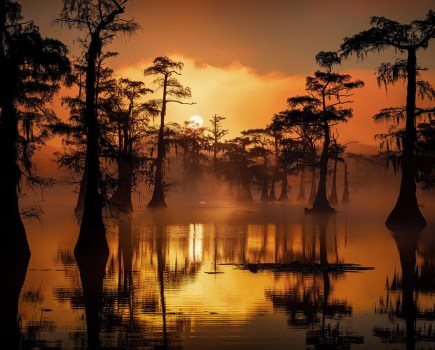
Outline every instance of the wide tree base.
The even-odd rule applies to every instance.
[[[411,228],[416,230],[423,229],[427,224],[427,223],[421,212],[416,199],[408,200],[403,200],[399,197],[398,201],[386,220],[385,224],[389,230],[394,231]]]
[[[312,208],[304,208],[304,212],[307,214],[331,214],[336,212],[336,210],[334,208],[330,207],[314,207]]]
[[[167,208],[167,205],[164,199],[165,198],[155,198],[153,197],[147,205],[147,208]]]

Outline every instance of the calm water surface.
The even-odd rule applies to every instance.
[[[361,211],[340,212],[326,219],[304,215],[301,206],[274,204],[242,208],[220,203],[175,203],[167,211],[150,213],[144,209],[136,211],[131,218],[107,219],[107,237],[110,249],[109,257],[78,266],[72,252],[79,232],[70,204],[60,201],[55,205],[46,205],[43,222],[25,222],[32,253],[22,289],[12,287],[8,297],[12,302],[14,289],[19,295],[20,347],[24,349],[77,349],[90,347],[141,349],[435,349],[435,226],[433,222],[422,232],[390,233],[383,224],[387,212]],[[353,263],[375,268],[358,272],[328,271],[321,268],[328,264],[341,264]],[[279,266],[297,261],[302,265],[318,263],[314,268],[295,271],[280,271]],[[261,270],[262,263],[273,263],[279,271]],[[251,269],[242,269],[240,264],[248,264]]]

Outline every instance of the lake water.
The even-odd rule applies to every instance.
[[[32,254],[19,295],[18,315],[20,335],[15,345],[24,349],[76,349],[98,347],[110,349],[413,349],[435,349],[435,222],[430,220],[427,228],[422,232],[390,233],[383,224],[390,207],[383,210],[355,209],[341,211],[331,217],[322,219],[304,215],[302,206],[273,203],[239,208],[230,203],[201,201],[175,202],[165,211],[151,212],[139,207],[130,218],[107,219],[107,235],[110,251],[107,261],[78,268],[73,252],[79,229],[72,212],[72,205],[60,197],[55,203],[44,203],[45,213],[41,222],[25,221]],[[372,269],[347,272],[347,264],[358,264]],[[327,264],[333,264],[337,269],[326,269]]]

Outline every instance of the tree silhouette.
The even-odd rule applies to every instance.
[[[347,74],[341,74],[332,72],[332,68],[336,65],[342,63],[336,52],[321,52],[316,55],[316,60],[320,67],[324,68],[324,71],[316,71],[313,76],[307,77],[306,86],[306,90],[314,101],[320,108],[314,115],[317,123],[322,130],[324,138],[319,167],[320,171],[318,187],[312,210],[315,211],[333,211],[326,196],[326,182],[329,154],[329,149],[331,142],[330,128],[332,123],[345,122],[352,117],[352,109],[348,108],[342,108],[342,105],[352,102],[348,98],[352,95],[352,91],[365,85],[361,80],[351,81],[351,76]]]
[[[341,156],[345,149],[345,146],[341,145],[342,144],[337,143],[337,139],[338,135],[336,136],[332,136],[332,143],[329,151],[330,155],[334,162],[334,165],[332,175],[332,181],[331,190],[330,194],[329,199],[330,204],[334,206],[338,205],[337,184],[337,171],[338,161],[342,162],[343,158]]]
[[[275,192],[275,185],[277,180],[281,177],[282,181],[281,193],[279,197],[278,196],[278,201],[288,201],[287,191],[288,187],[287,178],[287,171],[283,171],[282,177],[280,174],[280,147],[284,137],[281,123],[277,122],[275,118],[273,118],[271,123],[266,126],[265,131],[271,139],[271,145],[273,156],[271,167],[272,173],[271,186],[268,200],[273,201],[277,200]]]
[[[213,157],[213,170],[216,174],[218,166],[218,160],[217,156],[219,151],[222,150],[222,143],[221,141],[225,135],[227,135],[229,131],[228,129],[223,129],[222,123],[227,117],[218,116],[216,113],[210,120],[209,118],[210,124],[211,122],[212,127],[208,129],[212,143]]]
[[[422,183],[423,188],[427,189],[432,188],[435,184],[435,121],[430,120],[426,122],[420,123],[417,127],[417,133],[418,137],[417,140],[416,149],[418,173],[418,181]]]
[[[35,168],[31,160],[34,151],[39,147],[50,137],[49,124],[56,120],[56,115],[45,105],[50,101],[60,88],[61,79],[68,71],[70,67],[66,47],[59,41],[48,38],[42,38],[37,27],[31,22],[22,23],[21,7],[18,3],[5,0],[0,0],[0,7],[0,149],[0,199],[1,203],[0,220],[4,232],[3,241],[6,255],[26,255],[30,254],[24,226],[21,220],[18,197],[21,181],[24,176],[30,184],[48,184],[41,178],[34,175]]]
[[[346,160],[344,160],[344,187],[341,201],[341,205],[347,205],[350,203],[349,182],[348,177],[349,173],[348,170],[348,166]]]
[[[386,224],[390,229],[404,225],[425,227],[426,222],[419,208],[416,195],[416,184],[415,177],[416,169],[414,153],[416,138],[416,117],[423,111],[416,108],[416,96],[418,92],[421,97],[435,95],[433,90],[427,83],[418,81],[418,72],[420,68],[417,63],[417,51],[428,47],[429,43],[435,36],[435,12],[430,10],[424,20],[415,20],[408,24],[404,24],[382,17],[371,17],[371,23],[372,27],[353,36],[345,38],[341,48],[343,57],[348,57],[355,53],[359,59],[364,59],[369,53],[385,51],[390,48],[394,48],[398,52],[407,54],[406,59],[399,59],[394,63],[383,64],[378,70],[379,76],[378,83],[391,84],[399,80],[406,80],[407,86],[406,108],[398,110],[394,108],[381,111],[382,117],[387,119],[400,118],[405,120],[405,128],[403,138],[403,149],[401,159],[402,176],[399,196],[395,206],[387,219]]]
[[[148,158],[142,152],[148,148],[145,143],[152,131],[148,126],[149,120],[149,116],[155,116],[158,112],[153,104],[142,100],[145,95],[153,91],[147,88],[143,82],[130,80],[131,79],[121,78],[109,89],[107,102],[104,107],[105,112],[108,122],[110,151],[112,152],[118,168],[118,186],[111,199],[112,204],[124,212],[129,212],[133,209],[131,197],[134,183],[135,172],[141,165],[145,165]]]
[[[280,177],[282,182],[281,187],[281,192],[278,198],[280,202],[288,201],[288,185],[287,176],[291,173],[295,173],[300,167],[308,153],[306,150],[306,144],[298,129],[298,125],[294,124],[292,119],[288,117],[288,110],[277,114],[272,118],[272,122],[265,129],[272,138],[271,143],[273,146],[273,150],[275,163],[273,169],[272,186],[275,178]],[[312,136],[311,132],[306,134],[306,135]],[[301,127],[306,131],[309,130],[303,127]]]
[[[87,168],[86,177],[86,190],[84,202],[84,208],[77,247],[86,247],[93,244],[93,240],[100,246],[105,239],[105,229],[102,214],[102,201],[99,191],[101,176],[99,157],[100,125],[98,121],[96,109],[97,59],[101,55],[103,46],[115,38],[117,34],[134,32],[139,26],[134,22],[119,17],[124,13],[127,0],[64,0],[62,10],[57,21],[69,28],[78,28],[86,33],[86,37],[82,42],[86,52],[85,107],[83,115],[87,131],[86,164]],[[106,241],[104,249],[108,249]]]
[[[160,107],[160,124],[158,138],[157,157],[155,161],[155,165],[154,188],[152,197],[147,206],[150,208],[163,208],[167,207],[165,200],[164,187],[164,161],[166,153],[166,144],[164,134],[166,112],[168,103],[178,103],[185,104],[182,100],[191,97],[191,91],[189,87],[183,87],[174,75],[180,75],[184,65],[183,63],[174,61],[167,57],[158,57],[153,60],[153,65],[144,70],[145,76],[156,75],[159,77],[153,82],[163,89],[162,99],[156,101]]]
[[[224,154],[226,161],[223,165],[226,177],[236,189],[236,201],[240,203],[252,203],[253,200],[250,188],[252,177],[252,173],[250,168],[254,162],[252,153],[250,151],[249,147],[251,144],[251,139],[245,136],[241,136],[227,141],[224,146]]]
[[[261,189],[260,201],[265,202],[269,200],[268,186],[273,176],[272,170],[269,165],[270,162],[269,157],[272,152],[270,149],[271,141],[268,137],[267,133],[265,129],[250,129],[241,132],[242,135],[248,139],[250,144],[249,153],[250,158],[257,164],[250,166],[250,173],[256,178],[257,182]],[[259,160],[256,163],[255,160]]]
[[[185,193],[197,194],[198,190],[198,184],[204,171],[204,167],[202,163],[205,163],[209,160],[203,152],[209,149],[209,139],[205,134],[206,129],[203,127],[192,125],[190,122],[186,121],[183,126],[176,124],[174,128],[175,133],[174,138],[175,148],[181,148],[182,152],[182,164],[183,168],[182,177],[182,192]]]
[[[75,175],[76,174],[81,177],[79,184],[79,192],[76,206],[73,213],[78,217],[82,216],[84,208],[84,202],[86,190],[87,166],[86,154],[87,142],[87,130],[84,118],[84,114],[86,102],[86,61],[85,57],[80,57],[75,60],[71,74],[67,75],[67,80],[70,85],[78,87],[77,95],[73,97],[69,96],[64,96],[61,103],[71,111],[67,121],[58,121],[53,127],[54,132],[62,136],[63,150],[55,153],[55,158],[58,166],[66,169]],[[103,109],[104,101],[109,99],[108,91],[114,86],[113,70],[105,65],[104,61],[109,58],[116,56],[116,52],[106,52],[99,55],[97,59],[95,97],[96,114],[102,129],[100,129],[100,144],[107,130],[107,124],[103,119],[104,114]],[[104,153],[101,149],[99,153]],[[103,143],[107,146],[107,142]]]

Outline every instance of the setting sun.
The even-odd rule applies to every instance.
[[[190,117],[188,121],[189,126],[193,128],[198,128],[203,126],[204,122],[203,118],[201,116],[197,115],[194,115]]]

